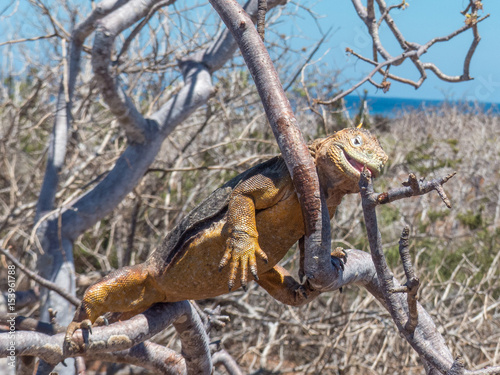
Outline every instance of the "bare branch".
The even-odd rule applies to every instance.
[[[122,57],[127,51],[130,45],[133,40],[139,33],[142,29],[149,21],[152,17],[156,11],[163,7],[170,5],[176,1],[174,0],[163,0],[158,3],[152,6],[149,10],[147,15],[143,19],[133,30],[128,36],[124,42],[121,49],[116,58],[117,64],[121,64]]]
[[[413,334],[418,323],[417,295],[420,283],[418,278],[415,275],[409,252],[409,228],[407,225],[403,230],[400,240],[399,247],[400,256],[402,260],[407,282],[405,283],[405,287],[398,290],[407,294],[408,310],[409,318],[405,325],[405,329],[412,334]],[[391,292],[396,292],[398,288],[394,288]]]
[[[47,164],[42,187],[39,196],[37,206],[37,213],[35,218],[35,222],[39,220],[46,212],[53,210],[54,199],[57,191],[57,187],[59,179],[59,173],[63,165],[66,153],[66,148],[70,118],[71,106],[76,79],[80,68],[80,62],[81,52],[84,40],[94,29],[94,22],[109,13],[119,4],[125,0],[104,0],[100,4],[83,23],[76,27],[72,35],[71,42],[68,71],[62,78],[57,99],[53,132],[51,136],[47,158]]]
[[[85,357],[89,359],[118,363],[123,363],[135,365],[156,373],[168,375],[183,375],[187,374],[186,362],[182,356],[174,351],[161,345],[149,341],[145,341],[128,349],[112,352],[98,352]]]
[[[56,34],[48,34],[50,35],[45,35],[36,37],[19,39],[15,40],[8,41],[0,43],[0,47],[6,45],[10,45],[19,43],[23,43],[29,41],[37,41],[43,39],[48,39],[59,36]]]
[[[259,0],[258,3],[257,24],[257,30],[263,42],[265,39],[265,26],[267,7],[267,0]]]
[[[36,273],[30,270],[21,263],[7,250],[0,248],[0,253],[7,257],[13,264],[27,275],[31,279],[35,281],[44,287],[56,292],[67,300],[75,306],[79,305],[81,301],[77,298],[69,293],[64,289],[61,288],[56,284],[40,276]]]
[[[427,77],[426,70],[430,70],[440,79],[447,82],[461,82],[471,80],[469,72],[471,59],[480,40],[477,24],[488,18],[489,14],[481,18],[477,18],[477,8],[472,6],[473,10],[470,16],[471,21],[462,27],[444,37],[436,37],[422,45],[407,41],[390,15],[391,10],[404,7],[405,1],[399,4],[388,7],[384,0],[377,0],[381,14],[378,22],[375,18],[374,0],[367,0],[366,9],[361,0],[351,0],[360,18],[365,24],[372,39],[373,47],[373,54],[372,58],[363,57],[348,47],[347,52],[376,67],[354,86],[329,100],[322,100],[316,99],[314,103],[329,105],[344,97],[368,81],[377,88],[381,88],[386,92],[390,87],[385,80],[390,79],[419,88]],[[427,52],[430,47],[439,42],[444,42],[449,40],[469,29],[473,30],[473,40],[464,59],[464,66],[462,75],[452,76],[443,73],[434,63],[421,61],[420,57]],[[398,42],[403,52],[397,57],[392,57],[384,47],[380,39],[379,28],[384,20]],[[421,76],[417,81],[389,74],[388,70],[381,69],[386,66],[402,64],[409,57]],[[376,72],[380,73],[385,77],[381,85],[372,80]],[[379,53],[385,61],[378,62]]]
[[[78,198],[63,211],[62,218],[62,235],[75,238],[103,217],[110,213],[116,206],[137,184],[154,160],[164,140],[174,128],[201,106],[205,104],[215,91],[211,81],[211,74],[222,66],[233,54],[237,46],[230,33],[226,30],[206,50],[202,50],[184,58],[179,63],[184,75],[184,85],[180,91],[169,100],[147,120],[157,132],[152,132],[148,137],[146,144],[130,144],[117,161],[113,168],[103,180],[90,191]],[[249,5],[253,14],[257,12],[257,1],[252,1]],[[269,8],[277,6],[279,1],[267,3]]]
[[[214,366],[215,366],[219,364],[223,366],[230,375],[243,375],[243,373],[232,356],[224,350],[222,350],[215,352],[213,356],[213,360]]]
[[[451,354],[445,344],[443,339],[434,326],[427,334],[431,333],[440,343],[440,348],[434,348],[424,341],[420,335],[410,333],[403,327],[408,318],[404,311],[401,299],[395,297],[398,295],[389,292],[400,285],[395,285],[395,281],[392,274],[387,265],[382,248],[381,234],[379,233],[375,209],[377,202],[376,195],[373,191],[370,172],[366,169],[362,173],[360,181],[360,185],[364,215],[369,243],[373,261],[376,269],[386,307],[389,311],[398,329],[417,352],[422,357],[424,361],[432,365],[436,369],[444,373],[450,368],[452,363]]]
[[[111,71],[111,56],[115,39],[121,32],[129,27],[148,14],[151,10],[160,0],[151,0],[145,1],[135,0],[131,0],[103,18],[98,22],[92,52],[92,67],[99,87],[104,99],[110,110],[115,116],[124,129],[130,142],[139,143],[144,143],[147,135],[150,131],[148,122],[144,118],[139,112],[135,106],[125,94],[118,83],[117,78]]]
[[[151,347],[138,349],[120,353],[150,338],[172,323],[180,334],[183,355],[188,373],[209,373],[212,366],[208,344],[208,338],[203,328],[201,321],[188,301],[155,305],[145,312],[125,321],[102,327],[93,328],[91,335],[77,331],[74,337],[75,344],[79,345],[77,354],[72,352],[71,356],[77,356],[83,353],[90,357],[102,355],[107,352],[119,352],[112,354],[123,358],[130,356],[137,357],[140,352],[146,354],[151,353]],[[18,331],[16,335],[16,356],[38,356],[49,364],[57,364],[65,358],[62,351],[64,333],[49,335],[36,332]],[[0,333],[0,357],[8,356],[9,338],[8,333]],[[156,367],[159,360],[157,356],[154,362],[154,366],[147,364],[148,358],[143,356],[140,363],[147,368]],[[168,351],[162,355],[167,355],[173,360],[180,357],[172,352]],[[168,363],[174,370],[179,368]],[[86,336],[87,343],[83,343]],[[133,360],[138,364],[137,360]]]
[[[410,174],[407,182],[404,182],[405,187],[397,189],[393,189],[377,195],[376,200],[378,204],[385,204],[407,197],[421,195],[425,194],[433,190],[436,190],[441,198],[448,208],[450,208],[451,204],[444,192],[442,185],[454,176],[457,172],[454,172],[446,176],[426,182],[423,180],[418,180],[414,174]]]

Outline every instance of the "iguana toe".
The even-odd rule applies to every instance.
[[[268,258],[265,252],[259,247],[258,246],[255,250],[255,254],[257,254],[267,265],[268,261]]]
[[[226,266],[231,258],[231,251],[233,251],[229,248],[226,248],[226,250],[219,264],[219,272]]]
[[[231,265],[230,269],[230,273],[229,277],[228,284],[229,291],[231,291],[235,284],[238,267],[238,263],[234,263],[234,261]]]
[[[246,291],[247,286],[247,282],[248,266],[246,261],[243,261],[241,265],[241,275],[240,280],[242,288]]]
[[[347,254],[342,247],[336,247],[331,253],[331,259],[332,265],[338,269],[344,270],[344,266],[347,261]]]
[[[256,260],[255,256],[250,256],[249,262],[249,266],[250,272],[256,281],[257,279],[258,281],[258,276]]]

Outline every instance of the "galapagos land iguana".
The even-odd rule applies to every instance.
[[[291,305],[301,305],[315,298],[320,293],[312,289],[307,281],[301,285],[282,267],[277,264],[285,255],[292,245],[304,236],[304,226],[301,208],[293,186],[292,180],[281,155],[250,168],[215,191],[176,226],[144,263],[122,268],[114,271],[88,288],[66,332],[65,345],[70,347],[73,333],[79,328],[89,328],[99,316],[108,312],[121,313],[120,319],[124,320],[144,311],[157,302],[173,302],[190,299],[196,300],[210,298],[226,293],[234,287],[246,286],[249,269],[259,285],[278,301]],[[360,173],[364,166],[370,170],[373,176],[379,175],[388,158],[377,139],[366,130],[357,128],[348,128],[337,132],[326,138],[314,140],[309,147],[316,164],[320,186],[326,197],[329,213],[332,218],[344,195],[359,192],[358,184]],[[240,269],[240,280],[235,279]]]

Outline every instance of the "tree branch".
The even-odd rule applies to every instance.
[[[172,324],[178,332],[182,345],[182,351],[188,373],[210,374],[212,366],[207,336],[199,316],[188,301],[174,303],[156,304],[145,312],[125,321],[115,323],[108,326],[92,328],[92,335],[80,330],[74,333],[73,340],[77,351],[70,353],[72,357],[83,355],[91,357],[100,356],[108,352],[119,352],[112,355],[120,358],[135,357],[135,363],[147,368],[157,366],[158,358],[152,364],[148,365],[148,348],[130,349],[132,347],[150,338]],[[36,332],[18,331],[16,335],[16,356],[37,356],[47,363],[54,365],[62,361],[65,357],[62,350],[65,333],[49,335]],[[7,357],[10,339],[8,333],[0,333],[0,357]],[[178,355],[169,351],[165,353],[174,361],[179,359]],[[174,367],[175,363],[166,362],[166,366]],[[140,351],[144,357],[137,359]],[[128,351],[120,353],[123,349]]]
[[[380,197],[404,197],[421,195],[436,189],[436,185],[440,186],[451,178],[454,174],[431,181],[425,184],[415,178],[409,178],[408,186],[405,191],[406,195],[402,194],[403,189],[386,193],[378,194],[374,192],[369,170],[365,169],[362,174],[360,184],[363,210],[368,238],[373,261],[380,284],[378,289],[373,290],[373,285],[366,288],[380,300],[388,310],[399,331],[420,356],[429,373],[434,369],[446,374],[455,364],[453,358],[442,337],[439,333],[432,320],[421,306],[417,304],[418,321],[414,331],[408,331],[407,327],[412,328],[413,323],[405,324],[412,320],[411,311],[400,295],[390,292],[402,288],[394,278],[387,264],[382,248],[382,240],[378,227],[375,209],[377,205],[381,203]],[[500,367],[473,371],[464,371],[464,374],[496,373],[500,372]]]
[[[298,127],[293,112],[279,80],[277,73],[264,45],[250,18],[236,1],[210,0],[211,3],[235,38],[255,83],[264,107],[266,114],[291,176],[301,205],[304,218],[306,250],[305,263],[305,273],[314,287],[320,290],[333,282],[331,277],[335,270],[329,261],[330,235],[329,215],[324,198],[320,197],[319,182],[316,172],[316,168]]]
[[[467,81],[472,79],[469,73],[471,59],[480,40],[477,24],[488,18],[489,14],[481,18],[477,17],[477,6],[469,4],[468,8],[472,8],[469,20],[464,26],[445,36],[433,38],[423,45],[407,41],[390,15],[392,9],[404,7],[405,2],[388,7],[384,0],[377,0],[381,15],[378,21],[375,19],[374,0],[367,0],[366,8],[361,0],[351,0],[360,18],[365,24],[371,37],[373,45],[373,55],[371,59],[360,55],[348,47],[347,52],[376,67],[372,71],[350,89],[339,94],[329,100],[314,100],[314,104],[331,104],[352,92],[363,84],[369,82],[378,88],[382,88],[386,93],[390,86],[385,82],[390,79],[419,88],[427,78],[426,70],[430,70],[441,80],[448,82],[460,82]],[[428,51],[435,43],[448,41],[470,28],[473,32],[473,40],[464,59],[463,74],[454,76],[448,75],[442,72],[434,63],[421,61],[420,57]],[[396,57],[391,56],[384,47],[380,39],[379,31],[380,25],[384,20],[398,42],[403,52]],[[420,76],[417,81],[389,74],[388,69],[381,69],[387,66],[402,64],[408,57],[415,66]],[[381,84],[376,83],[372,78],[378,72],[384,76]],[[379,53],[385,61],[378,62]]]
[[[148,122],[144,118],[123,91],[118,83],[117,77],[111,71],[111,55],[113,48],[115,38],[123,31],[147,15],[150,11],[160,0],[131,0],[116,9],[98,22],[92,52],[92,65],[94,74],[101,93],[109,109],[124,128],[126,134],[129,141],[135,143],[144,143],[150,130]]]
[[[151,132],[144,144],[130,144],[104,179],[92,189],[79,197],[62,209],[62,225],[61,232],[63,237],[74,239],[86,230],[111,212],[138,183],[154,160],[161,147],[164,140],[173,130],[177,126],[201,106],[205,104],[213,94],[214,90],[211,80],[211,74],[222,67],[238,47],[228,31],[222,33],[206,50],[200,51],[179,61],[184,77],[184,85],[180,91],[169,100],[147,120],[150,124]],[[256,16],[257,8],[257,0],[253,0],[248,3],[249,10]],[[267,2],[269,9],[280,4],[280,0]]]

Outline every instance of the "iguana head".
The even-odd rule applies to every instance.
[[[316,161],[318,173],[322,187],[326,192],[334,190],[344,194],[360,192],[358,184],[361,172],[365,165],[371,172],[372,176],[377,177],[380,173],[388,158],[380,145],[378,139],[367,130],[359,128],[348,128],[337,132],[327,138],[319,139],[310,145],[311,152]]]

